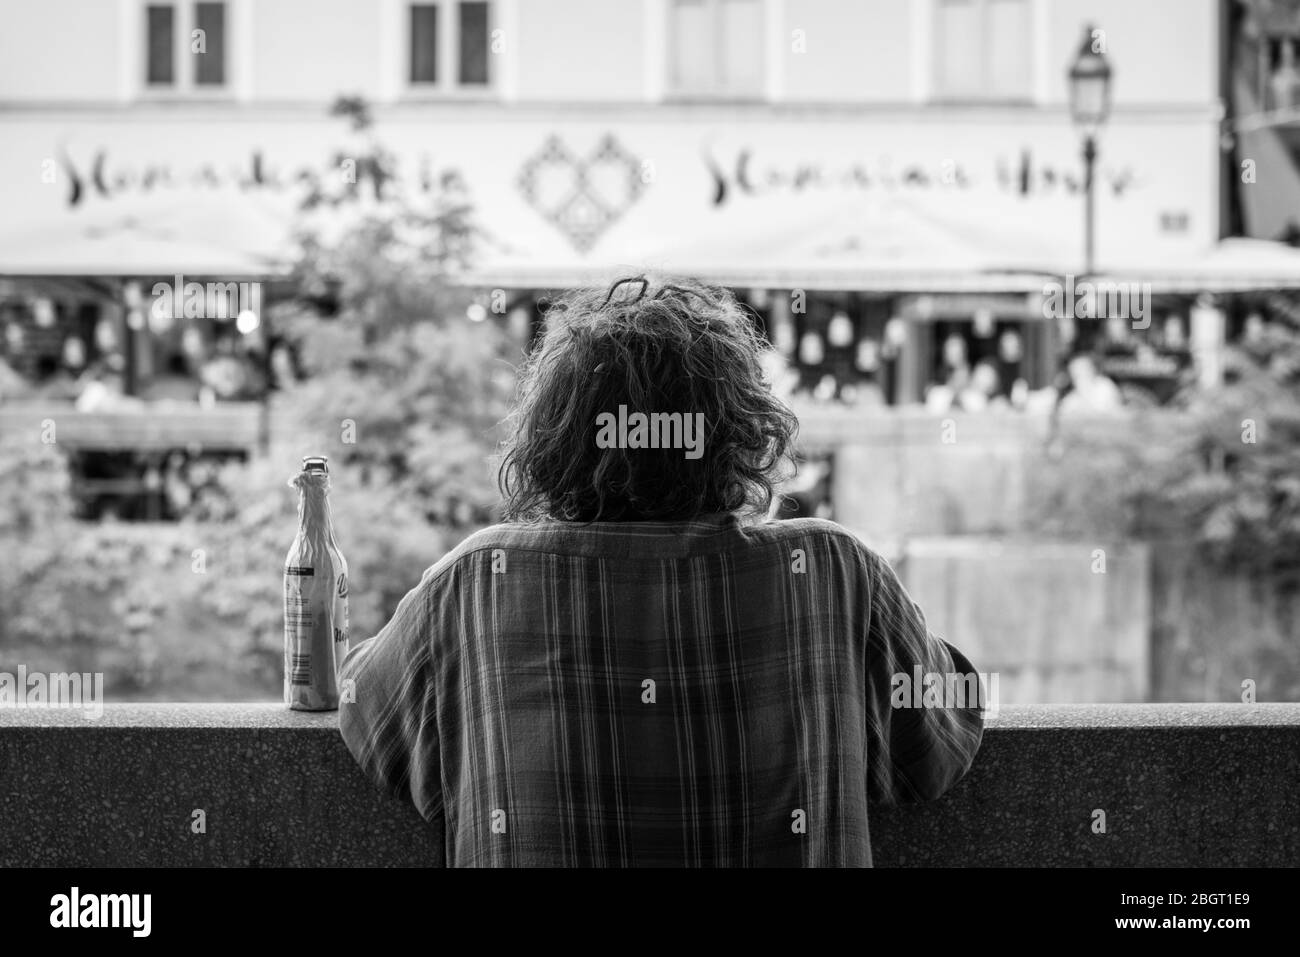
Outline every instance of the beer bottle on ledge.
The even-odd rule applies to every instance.
[[[348,649],[348,592],[347,565],[335,539],[328,499],[330,484],[326,456],[304,457],[302,471],[288,482],[299,491],[299,528],[287,556],[284,572],[284,621],[285,625],[284,698],[289,709],[313,711],[337,710],[340,701],[337,668]]]

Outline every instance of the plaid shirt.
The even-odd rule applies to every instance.
[[[967,659],[931,633],[890,566],[839,525],[811,518],[744,525],[728,514],[693,522],[499,525],[474,534],[429,569],[379,634],[352,649],[342,665],[342,678],[355,681],[355,700],[340,705],[343,740],[372,781],[408,801],[443,835],[445,863],[452,866],[869,866],[868,800],[891,803],[937,798],[965,774],[982,739],[982,710],[971,707],[893,707],[898,675],[970,673]]]

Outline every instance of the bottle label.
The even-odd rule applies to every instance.
[[[349,622],[348,617],[348,585],[346,572],[339,574],[337,587],[335,591],[333,622],[334,622],[333,637],[336,644],[345,643],[348,639]]]
[[[287,566],[285,573],[284,602],[285,626],[286,671],[291,685],[311,685],[311,640],[316,617],[311,599],[310,585],[302,582],[302,578],[314,578],[314,569],[302,566]]]
[[[290,664],[290,685],[305,686],[311,684],[311,661],[309,653],[292,653]]]

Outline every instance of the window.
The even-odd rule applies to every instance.
[[[411,74],[410,79],[412,83],[437,83],[438,23],[438,7],[434,4],[412,4],[411,9]]]
[[[226,84],[226,2],[197,2],[192,4],[174,3],[151,3],[145,6],[146,53],[145,80],[149,90],[169,90],[223,89]]]
[[[670,90],[675,94],[732,97],[755,97],[763,94],[765,58],[764,6],[762,0],[671,0],[669,37],[670,51]]]
[[[195,84],[202,86],[219,86],[225,83],[225,61],[224,57],[225,25],[225,4],[221,2],[201,2],[195,4],[195,19],[196,29],[201,32],[205,39],[206,51],[195,55]]]
[[[463,85],[485,85],[488,81],[488,53],[489,47],[488,6],[486,2],[463,2],[459,4],[460,16],[459,43],[459,82]]]
[[[147,71],[147,82],[151,85],[160,84],[169,85],[175,82],[174,63],[175,46],[174,9],[169,5],[150,5],[147,9],[148,56]]]
[[[1031,0],[937,0],[935,27],[936,43],[936,94],[942,98],[1009,100],[1030,98],[1032,91]]]
[[[491,81],[490,58],[490,3],[478,0],[474,2],[412,3],[409,9],[410,63],[409,82],[416,86],[452,86],[463,89],[487,88]]]

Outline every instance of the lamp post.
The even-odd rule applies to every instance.
[[[1083,39],[1075,59],[1068,72],[1071,118],[1083,137],[1082,154],[1084,160],[1085,214],[1085,274],[1091,274],[1094,268],[1094,170],[1097,153],[1097,135],[1107,119],[1110,108],[1112,70],[1105,54],[1104,34],[1090,24],[1085,26]]]

